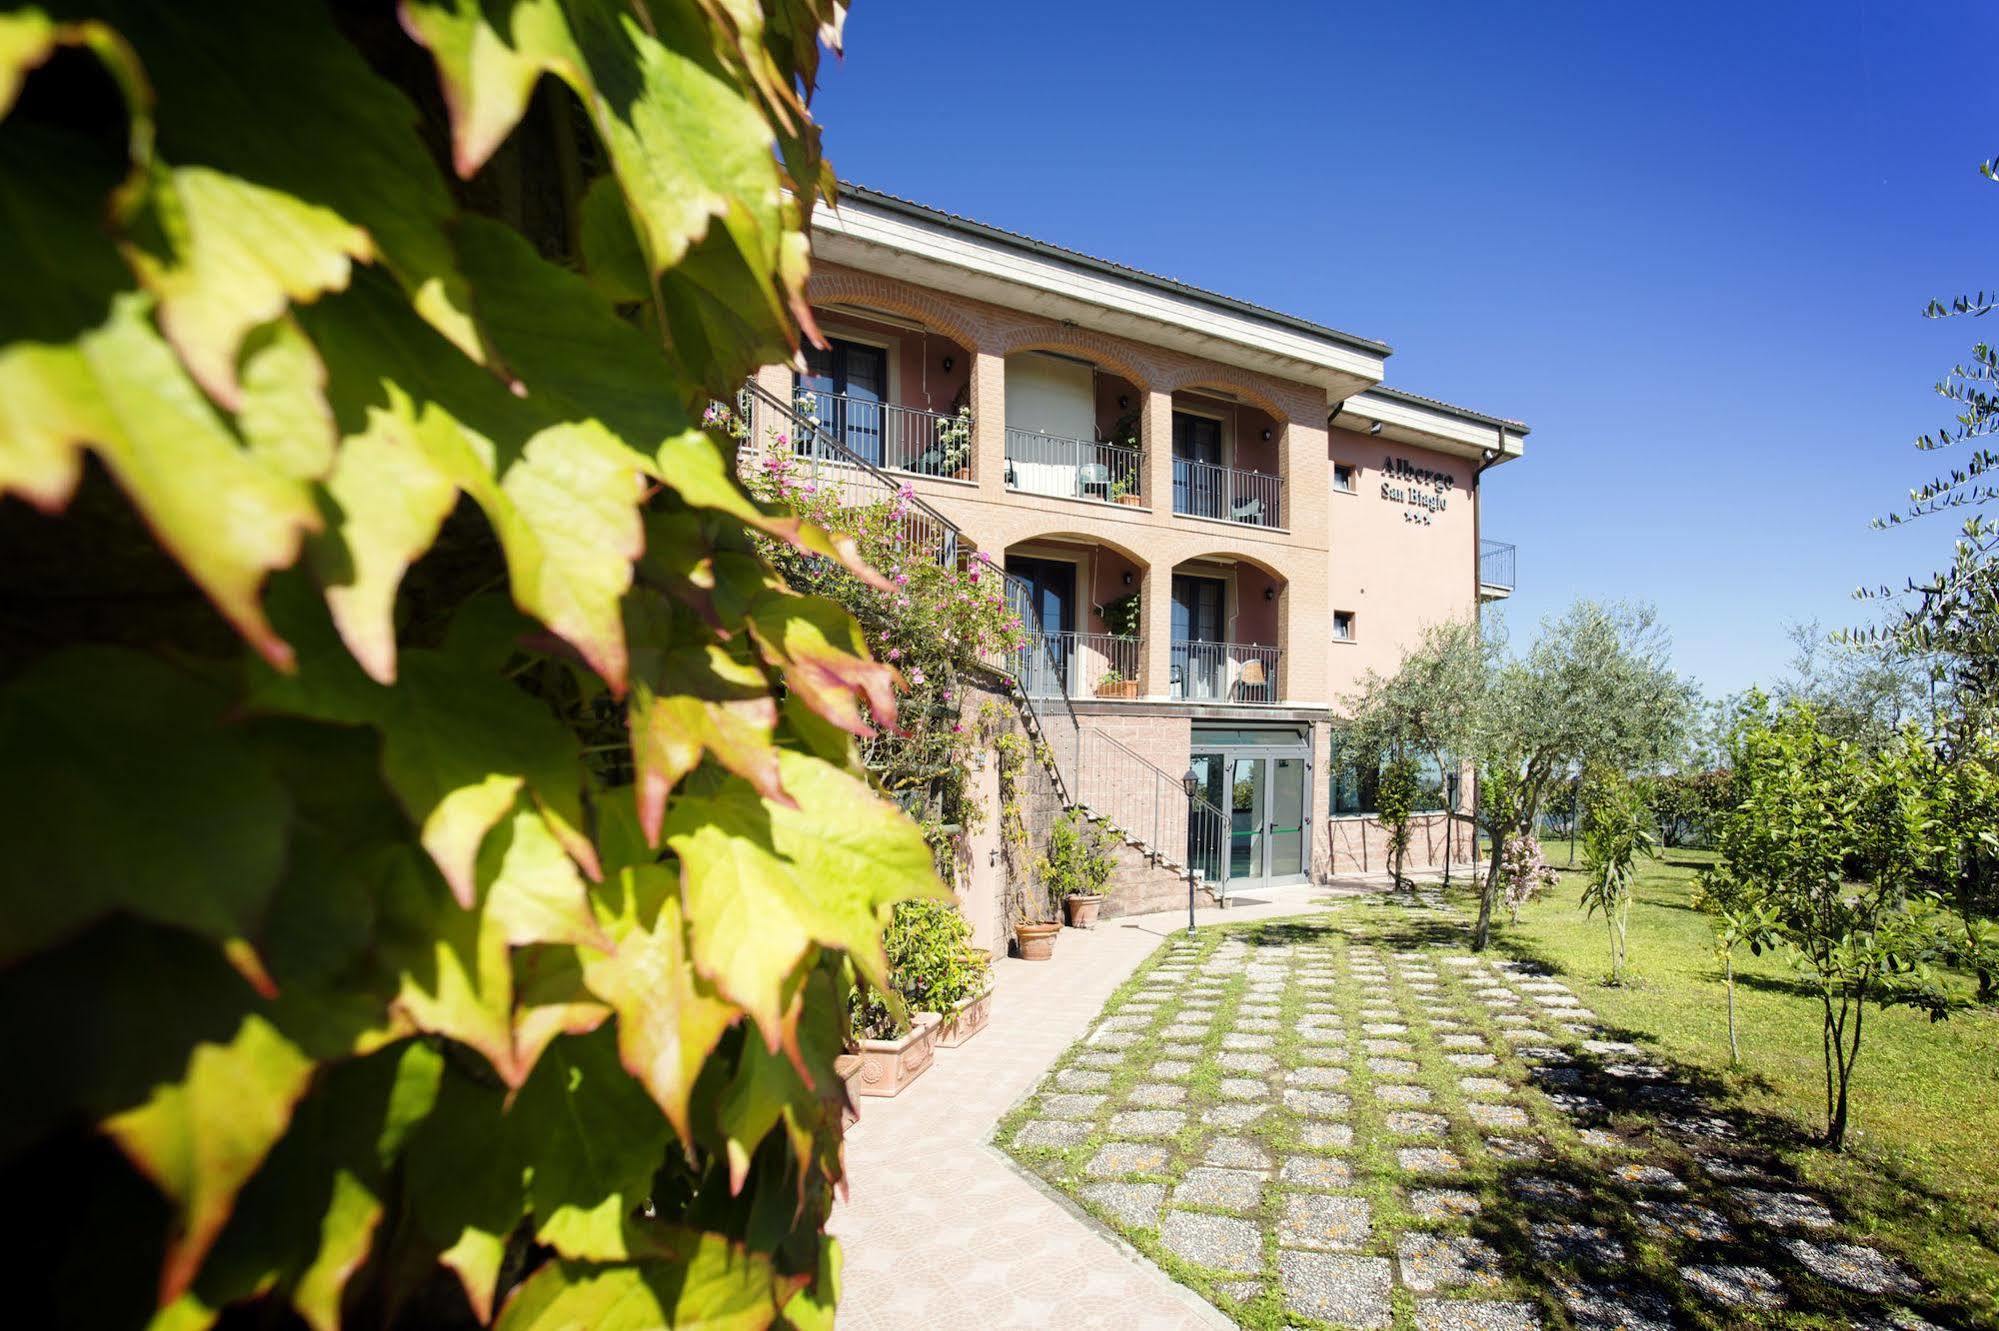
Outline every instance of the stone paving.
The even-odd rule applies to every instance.
[[[1703,1326],[1920,1327],[1934,1313],[1912,1271],[1846,1233],[1832,1204],[1789,1180],[1671,1068],[1604,1028],[1570,985],[1505,959],[1467,954],[1447,932],[1372,925],[1354,917],[1255,924],[1166,942],[1000,1129],[998,1144],[1173,1276],[1242,1324],[1487,1331],[1569,1326],[1585,1331]]]

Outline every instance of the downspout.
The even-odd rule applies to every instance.
[[[1475,624],[1482,638],[1483,605],[1481,568],[1482,560],[1482,498],[1481,481],[1484,471],[1504,458],[1505,429],[1501,425],[1498,429],[1498,448],[1481,450],[1481,458],[1474,470],[1471,484],[1473,513],[1474,565],[1473,569]],[[1472,774],[1471,809],[1472,813],[1471,862],[1476,882],[1478,858],[1477,836],[1480,789],[1478,774],[1475,769]],[[1446,858],[1450,855],[1451,849],[1447,835]]]

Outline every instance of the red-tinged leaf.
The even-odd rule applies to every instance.
[[[668,811],[665,840],[681,860],[683,891],[695,964],[720,993],[740,1004],[757,1024],[769,1050],[783,1049],[793,1036],[786,1016],[799,968],[814,945],[843,949],[871,981],[886,988],[886,962],[878,933],[894,900],[945,895],[928,847],[914,823],[857,779],[818,759],[786,751],[781,756],[782,782],[798,806],[792,810],[760,799],[742,780],[704,769],[690,776]]]
[[[688,1104],[695,1082],[722,1035],[741,1015],[691,965],[675,873],[662,865],[627,868],[596,893],[599,917],[617,945],[612,955],[576,954],[588,989],[616,1009],[619,1056],[626,1069],[643,1084],[689,1150],[694,1144]]]
[[[856,698],[864,698],[878,723],[893,729],[896,718],[894,687],[899,675],[892,667],[871,660],[857,624],[843,607],[822,597],[769,595],[759,598],[751,608],[748,624],[767,661],[784,671],[786,682],[809,707],[827,720],[863,738],[874,732],[857,708]]]
[[[294,1106],[310,1082],[314,1063],[264,1019],[250,1015],[226,1041],[196,1045],[178,1082],[160,1086],[145,1104],[108,1119],[102,1126],[136,1164],[176,1205],[180,1218],[169,1243],[161,1280],[161,1303],[172,1302],[187,1288],[229,1216],[238,1193],[289,1125]]]
[[[611,1007],[585,986],[581,957],[584,949],[561,946],[534,946],[515,951],[513,958],[517,999],[514,1030],[515,1058],[519,1066],[531,1069],[551,1042],[561,1035],[583,1035],[595,1030],[613,1015]],[[590,949],[591,956],[602,955],[595,949]]]
[[[508,945],[500,928],[488,926],[479,912],[460,907],[430,864],[412,850],[389,852],[381,888],[376,950],[380,962],[395,979],[394,1006],[420,1030],[448,1037],[482,1054],[506,1083],[517,1087],[527,1074],[514,1053],[513,980]]]

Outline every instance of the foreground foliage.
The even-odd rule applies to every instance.
[[[880,930],[895,900],[939,892],[929,846],[866,782],[855,744],[895,718],[894,678],[841,607],[786,586],[755,541],[768,537],[874,582],[847,543],[747,496],[698,408],[799,341],[808,212],[829,184],[807,103],[833,0],[716,4],[544,0],[497,11],[465,0],[321,6],[296,0],[177,7],[106,1],[0,12],[0,236],[19,261],[0,293],[0,487],[12,592],[36,597],[32,630],[10,641],[0,693],[0,781],[17,826],[0,884],[0,1052],[14,1071],[0,1153],[15,1206],[38,1217],[14,1307],[27,1324],[206,1326],[240,1308],[269,1323],[287,1307],[311,1325],[829,1325],[838,1258],[821,1233],[838,1175],[847,974],[887,984]]]

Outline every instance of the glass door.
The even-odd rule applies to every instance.
[[[1221,483],[1222,439],[1221,422],[1213,418],[1176,411],[1172,416],[1174,497],[1174,513],[1211,517],[1225,517]]]
[[[1171,658],[1172,696],[1190,699],[1221,699],[1224,693],[1226,666],[1222,644],[1227,583],[1220,579],[1177,574],[1172,577]]]
[[[806,347],[806,372],[800,385],[815,398],[815,412],[823,428],[850,451],[879,466],[883,461],[884,404],[888,395],[887,353],[883,348],[833,338],[826,349]]]
[[[1007,570],[1027,584],[1030,606],[1039,629],[1039,636],[1031,638],[1024,649],[1027,658],[1018,674],[1031,696],[1052,697],[1070,690],[1073,684],[1076,565],[1059,560],[1017,556],[1007,560]]]
[[[1267,876],[1265,861],[1265,759],[1237,756],[1229,763],[1229,814],[1230,826],[1229,877],[1232,882],[1243,880],[1259,882]]]
[[[1304,759],[1293,757],[1269,758],[1268,809],[1266,823],[1269,851],[1269,877],[1276,880],[1304,875],[1306,868],[1304,852],[1307,808]]]
[[[1205,817],[1188,827],[1188,864],[1219,893],[1224,891],[1223,866],[1228,835],[1225,827],[1216,825],[1213,819]],[[1228,810],[1230,802],[1225,790],[1227,763],[1223,753],[1196,753],[1191,756],[1190,767],[1196,774],[1201,797],[1216,810]]]

